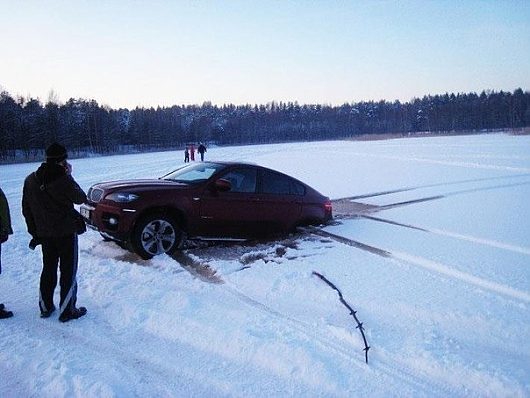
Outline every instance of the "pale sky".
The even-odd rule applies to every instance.
[[[391,1],[319,0],[133,1],[94,0],[80,1],[30,1],[0,0],[0,88],[15,96],[34,96],[46,102],[52,89],[63,103],[70,98],[95,99],[99,104],[114,107],[159,106],[211,103],[262,104],[273,101],[297,101],[301,104],[313,103],[332,104],[382,99],[408,101],[414,97],[449,92],[480,92],[487,89],[511,91],[517,88],[530,89],[530,0],[510,1],[447,0]]]

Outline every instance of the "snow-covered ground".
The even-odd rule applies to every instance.
[[[38,164],[0,165],[0,183],[10,203],[15,233],[2,248],[3,273],[0,277],[0,299],[16,316],[0,322],[0,397],[96,397],[161,396],[175,397],[374,396],[530,396],[530,136],[497,135],[402,139],[368,142],[339,141],[208,149],[207,159],[247,160],[291,174],[334,199],[347,198],[374,206],[361,217],[343,217],[323,230],[331,235],[300,233],[278,241],[196,248],[145,262],[91,231],[80,237],[79,304],[88,307],[88,316],[62,325],[55,317],[39,319],[38,286],[41,251],[30,252],[20,205],[23,180]],[[86,190],[94,182],[112,179],[159,176],[183,163],[181,151],[73,160],[74,176]],[[359,330],[335,291],[311,272],[318,271],[337,286],[363,323],[370,348],[368,365],[364,362],[363,343]]]

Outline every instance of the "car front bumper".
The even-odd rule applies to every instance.
[[[134,225],[134,222],[136,210],[119,208],[102,204],[84,204],[80,206],[80,212],[89,227],[99,232],[106,237],[114,240],[127,241]]]

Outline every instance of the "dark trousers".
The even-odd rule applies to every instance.
[[[50,238],[42,238],[43,266],[40,281],[40,297],[39,304],[41,312],[50,311],[54,306],[53,299],[55,288],[57,284],[57,269],[60,268],[60,314],[73,310],[75,308],[77,297],[77,282],[76,278],[78,263],[78,238],[76,234],[64,237]]]

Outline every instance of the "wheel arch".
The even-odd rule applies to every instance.
[[[158,206],[145,209],[137,215],[133,228],[134,231],[140,221],[146,217],[156,214],[160,214],[168,216],[172,218],[176,221],[183,232],[187,232],[187,220],[183,212],[179,209],[173,207],[167,206]]]

